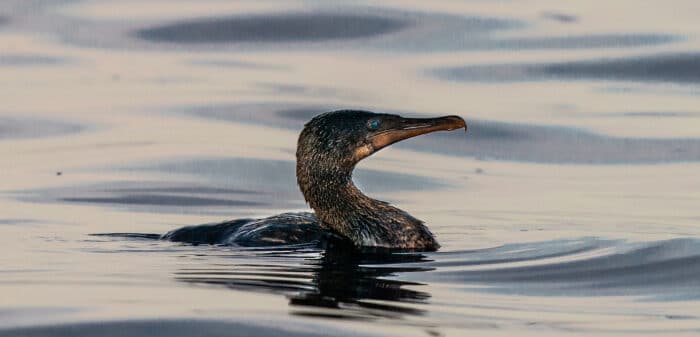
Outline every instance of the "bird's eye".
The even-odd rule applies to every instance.
[[[368,122],[368,128],[371,130],[375,130],[379,128],[379,126],[380,122],[378,120],[374,119]]]

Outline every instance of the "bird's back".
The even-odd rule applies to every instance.
[[[188,226],[174,230],[163,235],[162,239],[193,244],[208,244],[229,245],[247,247],[274,246],[283,245],[318,245],[326,235],[326,231],[320,227],[318,221],[313,213],[304,212],[302,213],[285,213],[262,219],[238,219],[219,223]]]

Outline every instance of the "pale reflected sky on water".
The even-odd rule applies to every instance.
[[[109,324],[105,331],[123,330],[137,337],[155,328],[188,331],[307,334],[322,331],[341,336],[352,333],[407,336],[522,335],[630,335],[642,333],[698,334],[700,187],[700,57],[697,1],[618,1],[611,3],[584,1],[388,1],[376,2],[256,1],[68,1],[8,0],[0,2],[0,191],[0,328],[67,324],[79,335],[91,335],[95,324]],[[294,149],[302,123],[319,112],[342,108],[366,109],[412,116],[459,114],[471,125],[468,133],[434,134],[392,146],[360,164],[355,179],[368,194],[392,202],[426,222],[444,247],[440,252],[389,261],[371,259],[332,264],[317,251],[243,251],[228,247],[185,246],[156,241],[111,239],[87,234],[113,232],[160,233],[186,225],[307,210],[294,180]],[[0,335],[17,335],[19,331],[0,330]],[[52,336],[52,329],[30,333]]]

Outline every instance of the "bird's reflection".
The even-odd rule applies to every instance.
[[[428,260],[425,255],[416,253],[364,252],[360,254],[340,248],[328,249],[324,252],[299,250],[274,250],[254,251],[255,256],[269,263],[255,263],[214,264],[201,268],[185,268],[178,271],[175,276],[178,281],[196,284],[221,286],[236,290],[268,292],[288,296],[293,315],[362,320],[369,320],[381,318],[399,319],[405,315],[423,315],[424,311],[415,304],[425,303],[431,296],[428,292],[416,290],[424,284],[400,280],[403,273],[431,270],[420,263]],[[244,260],[250,262],[250,257]]]

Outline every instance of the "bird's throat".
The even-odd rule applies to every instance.
[[[375,247],[432,250],[439,247],[430,233],[420,220],[416,219],[407,213],[385,202],[371,198],[362,193],[353,183],[350,176],[324,176],[313,175],[306,177],[300,176],[300,186],[306,200],[313,209],[322,226],[333,232],[351,240],[356,247]]]

